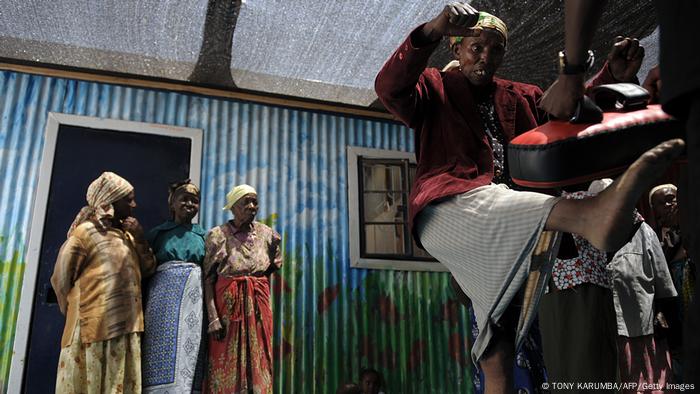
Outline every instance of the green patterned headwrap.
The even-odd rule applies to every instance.
[[[481,11],[480,11],[477,23],[472,28],[488,28],[493,29],[499,32],[507,43],[508,33],[507,28],[504,22],[499,18],[491,14]],[[450,36],[450,47],[462,41],[463,37],[459,36]]]

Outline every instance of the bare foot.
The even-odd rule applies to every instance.
[[[633,210],[642,193],[646,191],[651,185],[684,150],[685,144],[682,139],[672,139],[664,142],[646,152],[638,159],[612,184],[597,196],[589,200],[590,204],[586,204],[588,209],[586,213],[581,234],[595,247],[604,251],[613,251],[617,250],[629,241],[633,227]]]

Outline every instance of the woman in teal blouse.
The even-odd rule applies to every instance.
[[[169,392],[188,393],[201,391],[202,363],[204,359],[202,341],[203,337],[203,304],[201,266],[205,255],[205,230],[191,221],[199,212],[199,188],[187,180],[171,185],[168,201],[172,218],[148,232],[147,238],[158,263],[158,268],[149,285],[145,310],[145,328],[143,346],[143,392]]]

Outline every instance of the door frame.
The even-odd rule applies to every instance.
[[[191,139],[190,170],[189,176],[193,183],[200,184],[201,172],[201,162],[203,147],[203,129],[182,127],[160,124],[110,119],[48,112],[39,176],[32,208],[32,216],[29,233],[29,240],[25,257],[25,268],[22,283],[18,315],[15,326],[15,332],[7,390],[8,393],[20,393],[23,386],[24,370],[29,351],[28,344],[39,265],[40,251],[43,235],[56,145],[60,125],[67,125],[99,130],[119,131],[186,138]]]

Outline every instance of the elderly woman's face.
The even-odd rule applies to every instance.
[[[242,224],[247,224],[252,223],[257,213],[258,209],[258,203],[257,194],[253,193],[249,193],[237,201],[233,206],[231,210],[235,218]]]
[[[197,196],[189,193],[178,193],[172,199],[170,208],[173,214],[174,220],[179,223],[191,223],[192,219],[198,214],[200,201]]]
[[[132,190],[128,195],[117,201],[112,204],[114,212],[113,217],[117,220],[122,220],[133,215],[133,211],[137,206],[135,200],[135,194]]]
[[[487,28],[483,30],[478,37],[464,37],[461,42],[454,45],[453,50],[455,57],[460,63],[462,73],[466,76],[473,85],[480,86],[486,85],[492,81],[496,71],[502,64],[505,53],[505,41],[502,35],[495,30]]]
[[[658,223],[660,225],[664,227],[670,227],[678,224],[678,216],[677,193],[673,188],[667,187],[656,191],[651,198],[653,212]]]

